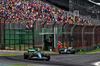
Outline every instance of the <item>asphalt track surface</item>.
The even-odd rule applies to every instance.
[[[43,65],[50,66],[94,66],[93,63],[96,62],[100,61],[100,54],[85,54],[87,55],[83,54],[85,55],[73,54],[75,55],[67,54],[55,54],[53,55],[54,54],[50,55],[51,57],[50,61],[40,60],[33,59],[31,60],[23,59],[23,55],[11,56],[0,56],[0,63],[13,63],[28,64],[42,65],[45,66]]]

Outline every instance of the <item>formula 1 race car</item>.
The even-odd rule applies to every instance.
[[[29,59],[29,60],[33,58],[34,60],[34,58],[37,59],[42,59],[48,61],[50,60],[50,55],[45,53],[41,53],[38,49],[29,48],[27,52],[24,53],[24,59]]]
[[[75,50],[71,47],[67,47],[69,48],[63,48],[59,49],[59,54],[75,54]]]

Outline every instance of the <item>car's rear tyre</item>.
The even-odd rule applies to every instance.
[[[75,54],[75,51],[71,51],[71,54]]]
[[[75,51],[73,51],[72,54],[75,54]]]
[[[48,58],[44,60],[48,61],[50,60],[50,55],[48,54],[45,56]]]
[[[59,50],[59,54],[62,54],[61,50],[60,52]]]
[[[28,52],[25,52],[24,55],[24,59],[28,59],[29,55]]]

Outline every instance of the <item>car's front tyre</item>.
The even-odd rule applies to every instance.
[[[46,57],[48,58],[44,60],[48,61],[50,60],[50,55],[48,54],[47,53],[45,57]]]
[[[25,52],[24,55],[24,59],[28,59],[29,55],[28,52]]]

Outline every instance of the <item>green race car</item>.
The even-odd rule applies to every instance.
[[[51,60],[50,59],[50,55],[46,53],[42,53],[37,49],[29,48],[27,52],[24,53],[24,59],[30,59],[28,60],[33,59],[35,58],[36,59],[43,59],[47,61]]]
[[[66,48],[63,48],[59,49],[59,54],[75,54],[75,49],[72,48],[74,47],[70,47]]]

